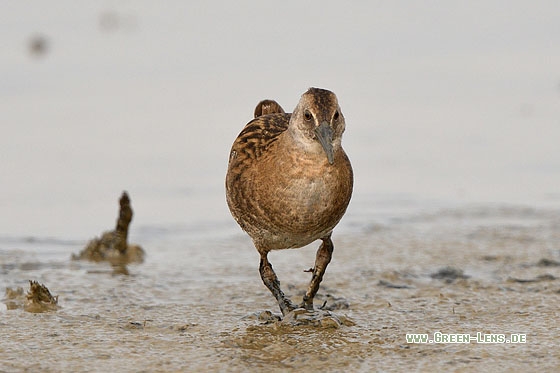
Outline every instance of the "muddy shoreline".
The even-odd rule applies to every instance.
[[[39,314],[30,314],[21,310],[3,310],[1,324],[5,337],[0,344],[6,372],[37,368],[46,371],[91,371],[109,369],[128,371],[192,371],[203,369],[210,371],[283,370],[365,371],[446,369],[468,371],[506,369],[534,369],[555,370],[560,360],[555,348],[557,337],[555,325],[560,297],[560,275],[559,256],[560,214],[552,211],[503,210],[488,207],[483,211],[465,209],[405,218],[389,223],[362,227],[356,232],[336,235],[334,257],[318,296],[316,305],[343,300],[347,305],[331,312],[352,322],[339,327],[293,326],[267,321],[254,316],[267,310],[278,313],[268,291],[260,282],[257,269],[258,257],[248,240],[240,233],[229,240],[183,245],[178,242],[160,248],[141,265],[132,265],[128,276],[115,274],[100,264],[62,260],[28,267],[25,251],[2,250],[2,279],[37,277],[59,296],[60,310]],[[316,246],[274,254],[273,261],[289,296],[298,301],[307,284],[308,274],[302,271],[313,261]],[[525,344],[413,344],[406,341],[406,333],[436,333],[524,333],[527,339]]]

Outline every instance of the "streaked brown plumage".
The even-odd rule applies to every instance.
[[[313,309],[313,300],[331,257],[333,246],[331,239],[332,231],[344,214],[351,198],[353,183],[353,174],[350,162],[341,145],[341,138],[345,128],[345,121],[334,93],[322,89],[310,88],[301,98],[293,113],[287,115],[279,104],[271,100],[261,101],[255,110],[255,119],[248,123],[234,142],[230,154],[228,171],[226,177],[226,197],[231,213],[242,229],[249,234],[261,256],[260,271],[262,280],[276,298],[283,314],[296,308],[280,289],[280,284],[267,257],[268,252],[273,250],[302,247],[318,239],[324,241],[318,250],[311,282],[301,305],[308,309]]]
[[[256,107],[254,113],[254,118],[264,115],[279,113],[284,114],[285,112],[283,109],[276,101],[272,100],[262,100]]]

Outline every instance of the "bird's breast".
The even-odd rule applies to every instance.
[[[257,158],[248,163],[240,163],[239,169],[230,159],[230,168],[238,171],[228,173],[227,183],[229,207],[237,221],[246,232],[259,244],[270,249],[277,249],[303,246],[328,234],[336,225],[344,215],[352,193],[353,177],[349,161],[342,149],[336,154],[334,164],[330,164],[324,153],[310,154],[294,151],[283,151],[276,142]]]
[[[329,165],[328,162],[318,167],[306,167],[305,162],[300,162],[296,168],[292,163],[291,167],[281,168],[267,179],[259,189],[259,202],[265,202],[262,208],[266,213],[268,219],[272,220],[272,225],[281,230],[295,234],[299,232],[303,233],[318,234],[326,230],[332,229],[338,222],[344,213],[348,204],[352,190],[351,173],[343,172],[337,167]]]

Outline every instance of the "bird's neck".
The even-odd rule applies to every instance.
[[[291,151],[302,152],[308,154],[312,154],[319,155],[324,152],[319,142],[309,136],[312,134],[305,134],[304,130],[297,128],[294,124],[290,123],[288,129],[285,133],[284,140],[285,140],[283,145]]]

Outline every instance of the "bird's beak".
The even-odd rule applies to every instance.
[[[332,143],[332,139],[333,131],[330,125],[326,121],[321,123],[318,127],[315,128],[315,133],[326,154],[328,160],[331,165],[334,164],[334,153]]]

